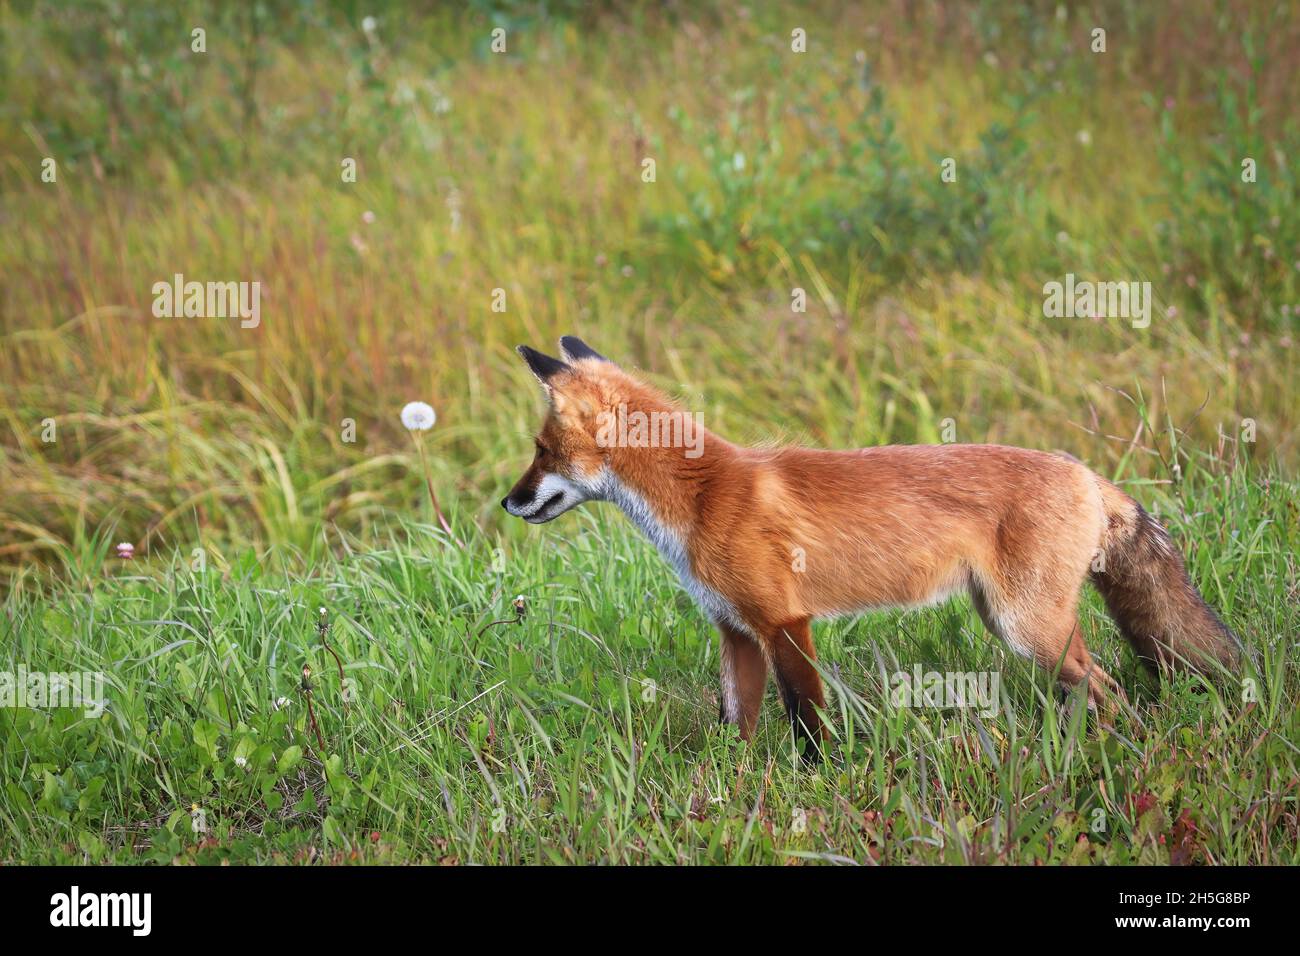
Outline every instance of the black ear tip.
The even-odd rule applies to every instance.
[[[561,337],[559,344],[562,352],[569,358],[574,359],[594,358],[603,361],[608,361],[604,356],[597,352],[576,336],[567,335]]]
[[[552,376],[562,372],[571,371],[571,367],[559,359],[547,355],[525,345],[519,345],[516,350],[536,376],[544,382]]]

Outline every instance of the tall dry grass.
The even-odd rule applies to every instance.
[[[1296,223],[1295,50],[1300,29],[1291,6],[1113,2],[1057,15],[1054,4],[871,3],[849,10],[679,5],[529,16],[527,6],[412,13],[383,8],[369,33],[345,5],[270,5],[263,14],[186,5],[159,11],[90,4],[3,6],[5,108],[0,117],[0,337],[0,567],[84,570],[117,538],[149,551],[203,544],[222,565],[246,548],[319,551],[330,527],[375,539],[390,512],[422,508],[420,470],[396,416],[406,400],[427,399],[441,416],[429,444],[439,494],[464,521],[496,522],[494,505],[524,460],[540,400],[511,348],[573,332],[694,402],[713,429],[745,441],[780,438],[838,445],[937,440],[947,418],[960,439],[1065,448],[1102,470],[1167,481],[1179,453],[1297,461],[1295,312],[1300,311],[1300,227]],[[1156,298],[1152,324],[1043,318],[1042,285],[1069,272],[1102,280],[1151,280]],[[262,282],[262,325],[244,330],[236,320],[154,318],[151,287],[178,272],[189,278]],[[1108,25],[1108,53],[1088,51],[1093,22]],[[189,29],[207,23],[208,53],[189,52]],[[508,28],[508,53],[488,52],[492,26]],[[1240,156],[1258,158],[1258,182],[1240,182]],[[809,53],[789,52],[793,27],[808,30]],[[958,183],[940,183],[939,162],[957,159]],[[358,160],[357,183],[340,181],[342,158]],[[59,161],[56,184],[39,178],[45,156]],[[791,312],[792,288],[808,291],[807,312]],[[641,181],[644,158],[656,159],[656,182]],[[505,290],[506,312],[492,312],[493,289]],[[44,420],[54,419],[58,441],[42,442]]]

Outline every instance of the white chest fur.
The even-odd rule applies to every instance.
[[[695,575],[681,533],[663,522],[651,506],[637,491],[628,487],[610,472],[605,472],[600,482],[600,497],[617,504],[632,522],[654,544],[661,555],[677,572],[685,589],[702,608],[716,621],[723,621],[745,631],[749,630],[732,604],[715,590],[699,580]]]

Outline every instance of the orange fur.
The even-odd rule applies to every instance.
[[[891,446],[852,451],[743,448],[705,431],[699,457],[687,457],[681,447],[607,447],[596,441],[602,416],[621,406],[641,412],[682,412],[674,402],[572,339],[564,339],[565,364],[521,348],[552,400],[534,462],[503,504],[530,520],[547,521],[585,499],[615,500],[658,546],[722,631],[723,716],[752,736],[768,668],[773,670],[791,721],[815,745],[826,736],[817,712],[825,705],[809,623],[814,618],[892,606],[917,606],[966,590],[989,629],[1070,685],[1087,680],[1092,702],[1110,706],[1118,685],[1091,659],[1079,628],[1077,610],[1082,581],[1092,572],[1113,610],[1128,599],[1137,610],[1117,612],[1143,633],[1127,634],[1140,649],[1144,638],[1179,655],[1195,644],[1226,664],[1235,661],[1235,640],[1223,625],[1197,624],[1190,642],[1176,632],[1191,607],[1187,594],[1145,619],[1141,613],[1160,603],[1132,590],[1132,576],[1110,581],[1092,567],[1099,550],[1121,563],[1134,560],[1149,516],[1120,490],[1068,456],[995,445]],[[1143,558],[1161,564],[1169,581],[1187,580],[1175,550],[1161,558],[1161,538],[1153,530]],[[540,487],[554,504],[535,502]]]

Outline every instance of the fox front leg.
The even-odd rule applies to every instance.
[[[719,623],[721,669],[720,722],[737,724],[742,738],[747,741],[752,739],[756,726],[766,683],[767,663],[761,647],[753,637],[725,623]]]
[[[810,764],[819,763],[822,757],[822,746],[829,737],[818,713],[826,707],[822,680],[815,666],[816,654],[809,620],[804,618],[773,628],[771,635],[770,652],[781,697],[797,739],[803,740],[803,759]]]

